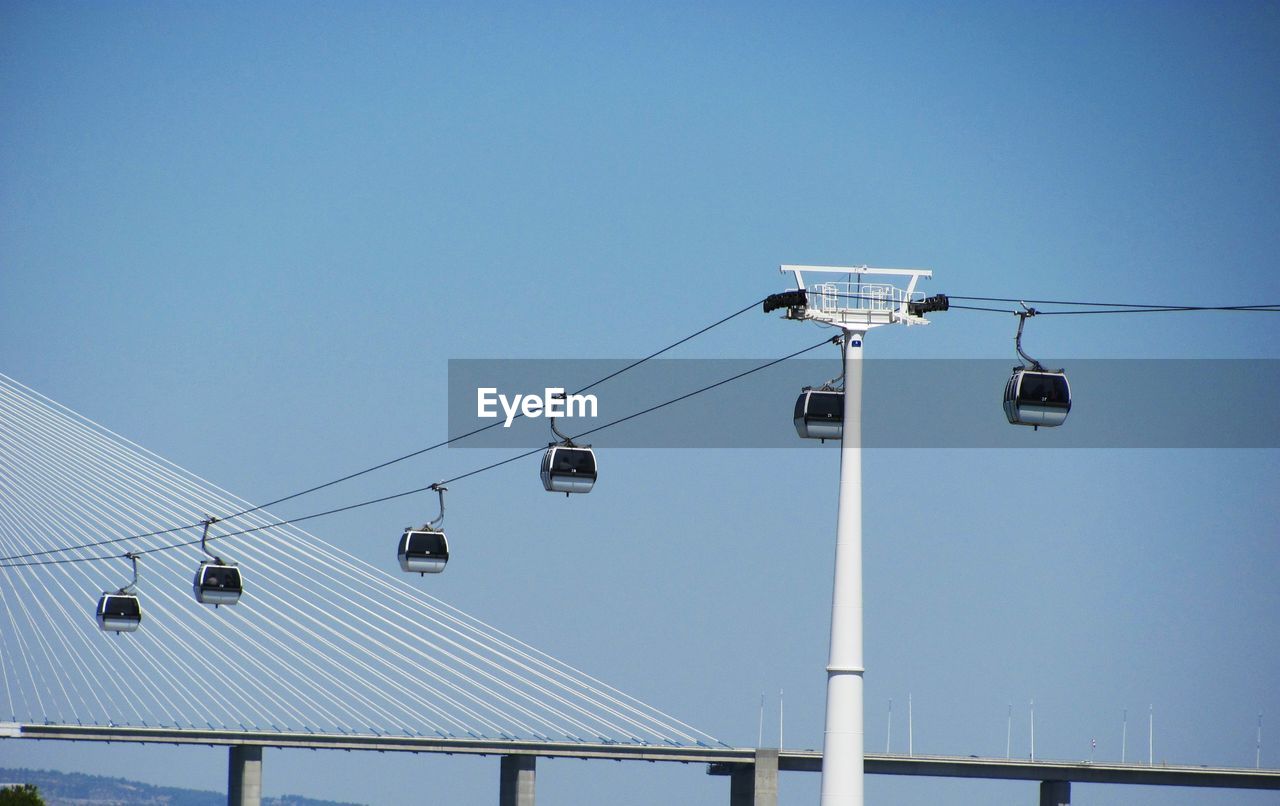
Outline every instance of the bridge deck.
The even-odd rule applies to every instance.
[[[47,740],[216,745],[243,745],[263,747],[514,756],[694,763],[708,763],[710,775],[728,775],[734,768],[754,763],[755,748],[486,740],[399,736],[284,732],[0,723],[0,737]],[[866,754],[866,773],[918,776],[1201,787],[1280,790],[1280,770],[1236,768],[1021,760],[973,757]],[[778,770],[815,772],[821,769],[821,752],[814,750],[781,750]]]

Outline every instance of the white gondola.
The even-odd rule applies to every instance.
[[[434,484],[429,488],[437,491],[439,497],[440,511],[438,518],[418,528],[406,527],[398,543],[397,558],[402,571],[423,574],[444,572],[449,558],[449,544],[442,527],[445,511],[444,494],[448,489],[439,484]]]
[[[212,516],[208,516],[203,522],[201,550],[211,558],[202,560],[195,574],[193,582],[193,593],[197,602],[215,606],[236,604],[243,591],[242,577],[238,566],[210,553],[207,548],[207,542],[209,527],[218,520]]]
[[[1064,423],[1071,408],[1071,397],[1070,386],[1065,373],[1062,369],[1048,371],[1041,363],[1024,352],[1021,345],[1021,339],[1026,319],[1038,314],[1035,308],[1028,308],[1018,313],[1019,321],[1015,344],[1018,355],[1031,366],[1022,365],[1014,367],[1004,390],[1003,407],[1009,424],[1029,426],[1034,428],[1059,426]]]
[[[544,489],[550,492],[577,493],[589,493],[597,478],[597,467],[595,455],[590,447],[559,443],[549,445],[542,460],[541,477]]]
[[[104,592],[99,599],[96,611],[96,620],[101,630],[118,633],[137,631],[142,617],[139,597],[134,590],[138,581],[137,555],[128,552],[125,557],[131,560],[133,568],[133,581],[115,592]]]
[[[1054,427],[1064,424],[1071,407],[1070,387],[1065,373],[1058,371],[1039,371],[1017,366],[1006,384],[1004,395],[1004,409],[1009,423],[1037,427]]]
[[[218,557],[214,559],[202,561],[195,575],[193,589],[196,600],[201,603],[215,605],[233,605],[237,603],[243,591],[242,578],[238,566],[222,562]]]
[[[837,440],[842,439],[844,403],[844,391],[829,389],[813,389],[806,387],[798,397],[794,409],[793,420],[796,431],[801,438],[827,440]]]
[[[96,613],[96,619],[99,626],[103,631],[132,632],[137,630],[141,621],[141,610],[139,597],[134,594],[120,592],[110,593],[104,592],[99,600]]]
[[[448,562],[449,552],[448,542],[444,532],[424,527],[419,529],[406,528],[400,540],[397,552],[399,564],[403,571],[423,574],[443,572]]]

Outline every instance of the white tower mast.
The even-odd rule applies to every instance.
[[[929,270],[782,265],[780,271],[795,275],[796,289],[785,304],[788,319],[817,322],[843,329],[844,401],[833,593],[821,788],[822,806],[864,806],[863,608],[862,603],[862,500],[861,424],[863,336],[871,328],[893,324],[927,324],[923,312],[946,309],[945,296],[927,302],[914,290],[919,279],[933,276]],[[821,281],[806,287],[804,275],[823,274]],[[894,285],[894,280],[907,282],[905,290]]]

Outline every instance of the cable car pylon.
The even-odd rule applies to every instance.
[[[840,328],[844,377],[839,494],[826,705],[821,788],[822,806],[864,806],[862,542],[862,494],[861,429],[864,335],[872,328],[893,324],[928,324],[923,314],[948,309],[947,297],[940,295],[926,299],[915,290],[919,280],[933,277],[930,270],[782,265],[779,271],[794,274],[797,288],[765,299],[764,311],[786,308],[785,318]],[[805,275],[822,275],[822,281],[806,286]],[[905,289],[893,284],[905,279]]]

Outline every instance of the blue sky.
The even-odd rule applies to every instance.
[[[785,285],[780,262],[932,267],[928,293],[1187,304],[1280,303],[1275,257],[1280,251],[1280,11],[1265,3],[703,4],[120,4],[4,2],[0,12],[0,370],[250,500],[268,500],[439,440],[445,433],[449,358],[636,358]],[[1143,748],[1145,709],[1154,704],[1158,760],[1252,765],[1256,713],[1280,715],[1276,450],[870,450],[866,460],[867,747],[882,747],[887,700],[894,699],[896,745],[912,694],[917,752],[1002,754],[1009,703],[1014,704],[1014,752],[1027,752],[1027,701],[1036,698],[1038,756],[1118,758],[1121,711],[1129,709],[1129,757]],[[786,745],[819,747],[835,504],[835,450],[624,450],[603,459],[598,489],[569,501],[542,493],[530,459],[451,489],[449,525],[458,560],[431,587],[438,595],[734,744],[754,743],[759,693],[786,690]],[[1035,344],[1053,358],[1280,358],[1276,315],[1163,314],[1037,319]],[[394,804],[432,785],[451,803],[490,798],[496,786],[496,761],[275,752],[267,754],[267,790]],[[695,769],[557,762],[540,766],[539,795],[551,803],[721,802],[728,785]],[[2,744],[0,761],[219,788],[226,776],[221,751]],[[868,356],[1012,359],[1013,318],[953,310],[926,328],[882,328],[867,339]],[[316,496],[281,514],[315,511],[465,472],[505,453],[449,449]],[[400,527],[435,511],[426,497],[312,522],[310,531],[384,566]],[[751,314],[689,345],[680,356],[776,358],[817,340],[818,330]],[[869,779],[868,794],[888,803],[1034,798],[1031,785]],[[1090,803],[1263,803],[1262,795],[1077,788]],[[817,776],[783,777],[783,803],[813,802]]]

